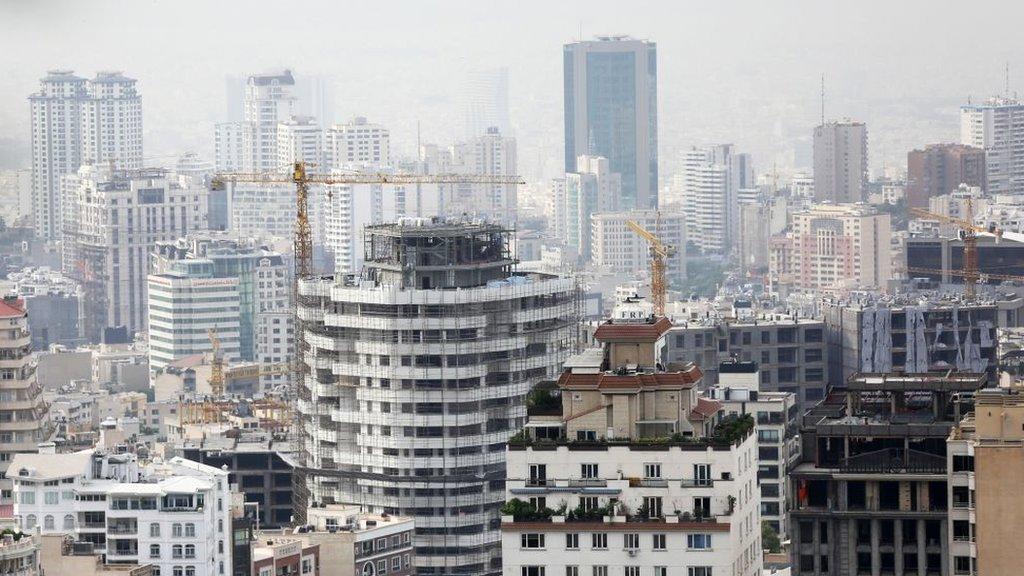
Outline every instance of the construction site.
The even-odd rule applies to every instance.
[[[294,509],[300,514],[311,502],[357,504],[367,511],[416,517],[416,570],[422,574],[500,574],[499,508],[504,501],[505,443],[526,421],[525,395],[535,382],[556,378],[562,362],[575,351],[579,303],[576,281],[551,275],[518,273],[511,252],[512,230],[496,224],[465,220],[403,219],[396,223],[368,226],[365,230],[365,263],[361,274],[335,278],[305,278],[298,282],[298,311],[305,346],[301,360],[311,371],[299,387],[297,407],[300,434],[303,486],[296,486]]]

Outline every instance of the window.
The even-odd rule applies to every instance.
[[[37,517],[31,514],[26,517],[25,524],[26,529],[30,529],[35,527],[37,523]]]
[[[177,544],[172,546],[172,558],[179,559],[183,557],[183,545]]]
[[[75,519],[73,515],[68,514],[64,516],[63,523],[63,529],[67,530],[75,528]]]
[[[970,455],[953,455],[952,459],[953,469],[954,472],[966,472],[974,470],[974,457]]]
[[[762,429],[758,431],[758,442],[779,442],[779,434],[778,430],[768,430]]]
[[[647,518],[660,518],[662,515],[662,497],[654,496],[646,496],[643,500],[643,505],[647,512]]]
[[[688,568],[688,576],[713,576],[712,571],[712,567],[708,566],[692,566]]]
[[[196,533],[195,524],[193,523],[186,523],[184,526],[184,533],[185,537],[195,537]]]
[[[661,479],[661,463],[644,463],[644,478],[649,479]]]
[[[599,477],[598,472],[598,464],[581,464],[581,479],[595,479]]]
[[[150,537],[160,537],[160,523],[151,523],[149,529],[149,533]]]
[[[592,549],[607,549],[607,533],[592,533]]]
[[[388,565],[386,560],[379,560],[377,563],[377,571],[379,575],[387,574],[387,569]]]
[[[35,493],[30,491],[26,492],[20,492],[19,499],[22,505],[35,505]]]
[[[653,566],[653,576],[667,576],[667,567],[663,566]]]
[[[531,464],[529,468],[530,472],[530,485],[539,486],[546,485],[546,465],[542,464]]]
[[[185,576],[196,576],[196,568],[193,566],[189,566],[185,567]]]
[[[160,544],[150,544],[150,550],[149,557],[152,559],[156,559],[160,558]]]
[[[640,566],[624,566],[624,576],[640,576]]]
[[[401,558],[396,556],[392,558],[391,563],[391,571],[397,571],[401,569]],[[312,571],[311,562],[310,565],[310,569],[305,571],[305,563],[310,561],[306,560],[308,561],[304,561],[304,573],[310,572]]]
[[[521,576],[545,576],[545,566],[521,566]]]
[[[59,492],[55,491],[47,491],[44,496],[45,504],[50,505],[55,505],[59,503]]]
[[[573,550],[579,548],[579,533],[566,533],[565,538],[565,545],[566,549]]]
[[[607,566],[602,566],[596,565],[592,567],[592,576],[608,576],[608,570]]]
[[[44,529],[51,530],[55,530],[55,518],[51,515],[46,515],[44,518]]]
[[[694,475],[695,485],[700,486],[708,486],[712,484],[711,477],[711,464],[694,464],[693,468],[694,470]]]
[[[195,545],[191,544],[187,544],[184,548],[184,552],[185,558],[195,558],[196,552]]]
[[[172,525],[172,536],[178,538],[182,537],[182,526],[179,522]]]
[[[172,572],[173,576],[184,576],[184,571],[183,567],[179,566],[174,566],[172,570]]]
[[[804,359],[806,363],[818,362],[822,361],[823,357],[822,348],[806,348],[804,351]]]
[[[540,549],[544,548],[545,542],[545,535],[541,533],[525,533],[521,535],[521,548],[528,549]]]
[[[705,550],[711,548],[711,534],[687,534],[687,548],[693,550]]]
[[[623,548],[627,550],[634,550],[639,549],[639,533],[625,533],[623,536]]]
[[[593,510],[599,507],[598,502],[598,498],[595,496],[581,496],[579,499],[579,504],[581,508],[585,511]]]
[[[566,566],[565,576],[579,576],[579,566],[569,565],[571,566]]]
[[[666,542],[666,534],[652,534],[652,549],[655,550],[662,550],[662,551],[667,549]]]

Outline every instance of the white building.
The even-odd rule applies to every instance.
[[[739,208],[741,192],[754,188],[755,182],[749,155],[736,152],[732,144],[703,148],[694,148],[685,153],[681,189],[683,211],[687,216],[687,239],[700,248],[703,253],[727,254],[732,248],[738,234]]]
[[[153,274],[148,277],[149,364],[151,371],[155,371],[180,358],[212,351],[209,331],[215,331],[224,362],[237,362],[240,358],[240,313],[239,282],[237,278],[190,278],[172,274]]]
[[[554,189],[554,212],[559,221],[554,223],[559,238],[567,248],[575,251],[581,263],[592,261],[591,216],[596,213],[618,212],[621,193],[621,175],[611,172],[607,158],[582,155],[577,160],[577,172],[567,174]]]
[[[504,175],[514,176],[518,174],[516,141],[514,137],[502,135],[498,128],[490,127],[483,135],[455,144],[451,149],[451,171],[459,174]],[[451,196],[448,203],[452,212],[491,219],[495,221],[510,223],[517,219],[517,184],[474,184],[464,183],[451,186]]]
[[[1015,99],[995,97],[980,104],[970,104],[961,107],[961,143],[985,149],[987,192],[991,194],[1017,194],[1024,193],[1024,104]]]
[[[84,166],[76,175],[64,177],[68,193],[64,233],[63,272],[81,284],[85,294],[82,331],[86,338],[96,342],[104,327],[126,326],[130,334],[146,328],[146,276],[150,269],[150,254],[157,240],[173,240],[194,230],[205,228],[208,202],[208,194],[202,183],[196,184],[186,177],[171,177],[162,169],[111,172],[106,166]]]
[[[91,81],[76,76],[70,71],[59,70],[49,72],[40,82],[40,90],[29,97],[31,112],[33,202],[34,224],[37,235],[48,240],[60,239],[63,229],[61,221],[63,210],[59,184],[62,176],[75,173],[82,164],[111,163],[122,169],[137,169],[142,167],[142,119],[141,98],[136,89],[136,81],[116,72],[100,72]]]
[[[287,166],[297,161],[303,161],[314,166],[322,166],[323,146],[323,132],[315,118],[307,116],[294,116],[279,123],[277,129],[277,167]],[[313,170],[322,170],[322,168],[313,168]]]
[[[250,122],[236,121],[215,124],[215,167],[217,171],[237,172],[246,170],[251,160],[251,154],[248,150],[248,146],[252,139],[253,126]]]
[[[667,274],[674,279],[682,279],[686,273],[685,248],[687,239],[684,215],[677,212],[660,212],[648,210],[641,211],[593,214],[591,218],[591,231],[592,261],[595,265],[605,267],[617,273],[632,274],[641,274],[650,271],[650,244],[628,227],[627,222],[632,220],[656,235],[665,243],[676,248],[675,255],[667,260]]]
[[[868,150],[867,129],[864,123],[846,120],[840,122],[832,121],[815,127],[813,136],[814,190],[814,198],[816,202],[849,203],[866,201],[868,176]]]
[[[279,124],[291,118],[295,113],[296,98],[294,94],[295,80],[290,70],[285,69],[279,72],[252,75],[248,77],[244,91],[244,118],[252,127],[251,131],[243,130],[243,134],[248,136],[248,140],[245,144],[245,152],[251,155],[250,166],[253,171],[262,172],[276,170],[279,166],[277,139]]]
[[[325,155],[331,169],[343,168],[349,165],[367,165],[386,166],[390,164],[390,134],[388,129],[382,125],[369,123],[365,117],[357,117],[344,124],[336,124],[327,131]]]
[[[359,277],[299,281],[299,318],[304,320],[305,362],[314,369],[300,385],[297,404],[308,471],[304,480],[310,501],[362,505],[366,511],[416,517],[417,569],[449,573],[495,574],[499,554],[498,509],[504,500],[504,444],[525,422],[524,394],[534,382],[553,377],[573,346],[575,284],[571,278],[513,272],[510,231],[496,224],[411,219],[394,223],[365,228],[365,260]]]
[[[14,513],[17,524],[24,530],[39,528],[43,534],[72,534],[77,541],[91,543],[94,550],[106,553],[107,563],[152,564],[164,575],[220,576],[233,574],[230,502],[231,492],[226,471],[180,458],[141,466],[133,454],[110,454],[100,451],[89,450],[70,454],[18,454],[11,464],[15,496]]]

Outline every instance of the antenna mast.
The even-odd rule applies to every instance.
[[[821,124],[824,125],[825,123],[825,76],[823,72],[821,75],[821,95],[820,93],[821,101]]]

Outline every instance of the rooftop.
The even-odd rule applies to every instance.
[[[595,339],[602,342],[621,342],[654,343],[672,328],[672,323],[668,318],[662,317],[656,318],[652,316],[641,322],[625,322],[609,320],[599,326],[594,334]]]

